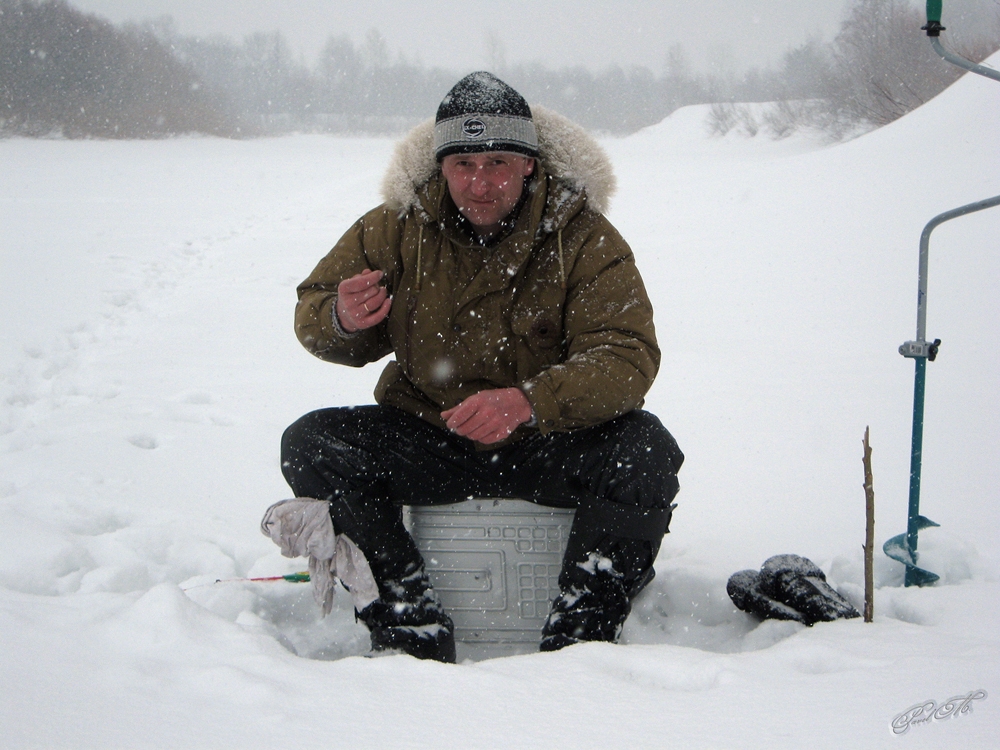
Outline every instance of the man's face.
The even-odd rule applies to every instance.
[[[523,191],[524,179],[534,171],[534,159],[510,152],[488,152],[471,154],[454,154],[445,156],[442,162],[442,172],[447,182],[451,198],[464,217],[471,223],[478,234],[488,236],[497,232],[503,219],[507,217],[517,204]]]

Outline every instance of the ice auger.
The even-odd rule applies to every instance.
[[[925,226],[920,237],[917,312],[917,333],[915,341],[907,341],[899,347],[899,353],[915,361],[915,370],[908,517],[907,531],[886,541],[882,548],[886,555],[906,565],[905,586],[930,584],[939,579],[938,575],[917,566],[918,533],[921,529],[940,525],[919,514],[926,362],[935,360],[941,341],[936,338],[932,343],[926,340],[927,279],[930,233],[939,225],[952,219],[995,206],[1000,205],[1000,195],[943,212],[931,219]],[[976,64],[944,49],[940,42],[940,33],[946,29],[941,23],[943,0],[927,0],[927,24],[923,27],[934,49],[943,59],[966,70],[1000,81],[1000,71]]]

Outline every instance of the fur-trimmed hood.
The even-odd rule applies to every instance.
[[[539,141],[540,161],[545,172],[557,178],[574,192],[585,192],[590,208],[600,213],[606,213],[611,198],[616,188],[616,180],[610,160],[604,150],[590,134],[564,116],[540,106],[531,106],[532,114]],[[413,128],[397,145],[382,183],[382,197],[390,207],[400,210],[407,210],[418,205],[418,191],[439,172],[439,165],[435,157],[433,142],[434,120],[430,119]]]

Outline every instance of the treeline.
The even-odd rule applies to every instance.
[[[31,135],[59,134],[68,137],[155,137],[183,131],[248,136],[294,131],[396,133],[433,114],[444,94],[463,73],[426,67],[391,53],[383,36],[373,28],[359,45],[345,35],[330,37],[312,68],[299,60],[281,33],[255,33],[238,42],[224,37],[190,37],[179,34],[169,19],[117,27],[95,16],[82,13],[63,0],[0,0],[0,132]],[[781,71],[751,72],[737,79],[694,74],[681,47],[672,48],[660,76],[643,67],[612,67],[597,73],[582,67],[553,70],[538,64],[508,66],[497,60],[491,67],[532,101],[555,109],[593,130],[622,135],[660,121],[680,106],[726,99],[768,98],[784,90]]]
[[[179,35],[170,20],[118,26],[75,9],[64,0],[0,0],[0,134],[77,137],[157,137],[192,132],[241,137],[297,131],[396,133],[432,115],[443,95],[463,73],[427,67],[391,53],[385,40],[375,29],[358,45],[346,36],[331,36],[312,67],[297,59],[281,33],[256,33],[238,43],[223,37],[198,38]],[[622,135],[660,121],[680,106],[716,102],[710,122],[718,133],[738,127],[750,132],[768,129],[778,137],[801,127],[817,127],[835,136],[883,124],[920,105],[953,81],[957,73],[934,55],[919,29],[920,15],[907,0],[857,0],[839,35],[830,44],[813,40],[786,53],[775,69],[752,69],[742,74],[696,74],[679,45],[671,49],[659,75],[644,67],[613,67],[596,73],[581,67],[553,70],[538,64],[507,66],[495,37],[491,69],[521,91],[529,101],[554,108],[592,130]],[[1000,46],[1000,12],[997,0],[966,0],[957,30],[949,22],[948,43],[960,42],[960,53],[979,61]],[[764,109],[741,107],[734,102],[781,102]]]
[[[207,86],[235,129],[253,134],[301,130],[337,132],[396,133],[433,113],[444,94],[458,78],[453,72],[424,68],[401,58],[393,62],[384,38],[375,30],[370,31],[364,43],[358,47],[346,36],[329,38],[312,70],[297,60],[280,32],[250,34],[239,44],[223,37],[205,38],[179,37],[166,22],[155,27],[159,38]]]
[[[384,37],[374,28],[358,46],[346,35],[329,38],[312,70],[296,60],[281,33],[255,33],[238,43],[224,38],[193,38],[176,35],[168,22],[155,26],[159,38],[225,103],[227,114],[244,128],[272,131],[283,129],[368,132],[397,132],[433,115],[442,97],[464,72],[422,67],[400,55],[393,59]],[[713,79],[693,75],[680,47],[673,49],[666,73],[658,77],[644,67],[625,69],[615,66],[596,74],[582,67],[553,70],[539,64],[507,66],[500,61],[488,66],[532,102],[553,108],[592,130],[624,135],[660,121],[681,105],[712,101],[722,87],[732,94],[735,90],[761,88],[753,77],[723,87]],[[774,74],[769,90],[780,90]]]
[[[202,87],[196,74],[173,55],[148,29],[132,26],[117,28],[95,16],[82,14],[62,2],[31,2],[15,0],[0,0],[0,132],[33,136],[60,134],[66,137],[140,138],[184,132],[227,133],[228,124],[216,109],[211,95]]]

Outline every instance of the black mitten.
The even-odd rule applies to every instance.
[[[822,570],[811,561],[800,556],[788,554],[771,557],[763,565],[759,573],[749,570],[737,572],[728,580],[727,591],[737,607],[764,618],[795,620],[808,625],[821,621],[860,617],[860,613],[843,597],[828,584]]]
[[[758,571],[750,570],[744,570],[732,575],[727,584],[727,593],[739,609],[755,614],[764,619],[792,620],[805,623],[802,614],[777,600],[771,598],[762,592],[759,585],[760,575]]]
[[[807,625],[822,621],[860,617],[860,613],[842,596],[829,585],[822,570],[808,559],[795,555],[780,555],[767,559],[761,569],[761,588],[768,594],[801,613]]]

